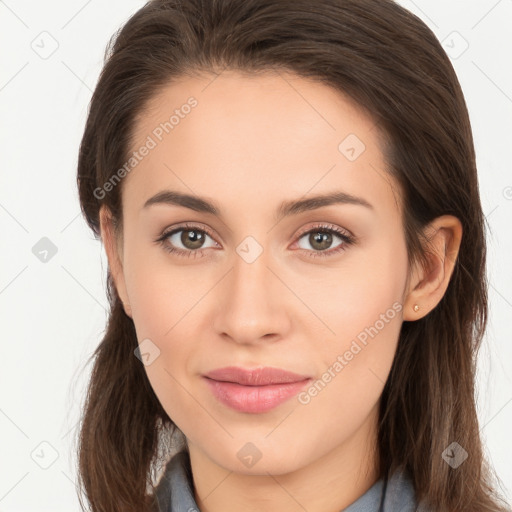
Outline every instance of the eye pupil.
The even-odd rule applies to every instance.
[[[317,242],[320,245],[315,247],[319,249],[319,250],[328,249],[332,243],[332,234],[327,232],[318,232],[310,234],[310,242],[313,248]]]

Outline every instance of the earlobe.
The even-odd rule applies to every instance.
[[[456,263],[462,237],[462,224],[455,216],[445,215],[435,219],[427,226],[425,234],[429,244],[425,249],[427,253],[428,267],[417,267],[410,282],[410,288],[404,304],[404,312],[403,319],[407,321],[417,320],[427,315],[440,302],[446,291]]]
[[[125,312],[128,316],[132,317],[132,313],[127,294],[124,275],[122,257],[122,249],[116,236],[110,212],[106,206],[102,205],[99,212],[101,236],[106,253],[111,274],[118,294],[123,304]]]

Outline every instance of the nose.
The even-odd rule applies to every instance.
[[[290,328],[290,309],[287,305],[290,292],[277,276],[278,272],[273,270],[269,255],[264,251],[256,260],[250,263],[235,253],[233,260],[233,267],[226,277],[219,283],[217,313],[213,322],[215,331],[219,335],[240,344],[252,344],[268,340],[276,341],[286,336]]]

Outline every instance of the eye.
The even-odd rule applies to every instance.
[[[303,233],[299,236],[299,248],[307,250],[309,256],[314,257],[319,257],[331,256],[345,250],[350,245],[355,243],[355,237],[333,225],[319,225]],[[341,242],[338,246],[333,249],[329,250],[332,245],[335,238],[338,238]],[[303,238],[314,250],[310,250],[302,245],[300,243]]]
[[[160,238],[155,241],[162,245],[167,252],[172,253],[176,253],[181,256],[191,257],[203,257],[202,249],[213,247],[218,245],[212,238],[209,230],[202,228],[201,229],[194,225],[187,225],[178,227],[168,232],[164,232]],[[203,245],[208,237],[213,241],[213,245],[207,246]]]

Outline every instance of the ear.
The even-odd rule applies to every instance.
[[[101,237],[105,248],[112,277],[118,294],[123,304],[125,312],[128,316],[132,317],[132,313],[128,298],[123,269],[122,240],[116,236],[112,219],[111,213],[105,205],[102,205],[99,212]]]
[[[445,215],[435,219],[425,228],[425,234],[429,243],[427,248],[428,264],[427,269],[417,263],[414,268],[410,279],[404,303],[404,312],[403,319],[409,321],[417,320],[427,315],[441,300],[445,293],[454,269],[459,250],[462,237],[462,225],[458,218],[450,215]],[[419,307],[418,311],[413,310],[415,305]]]

